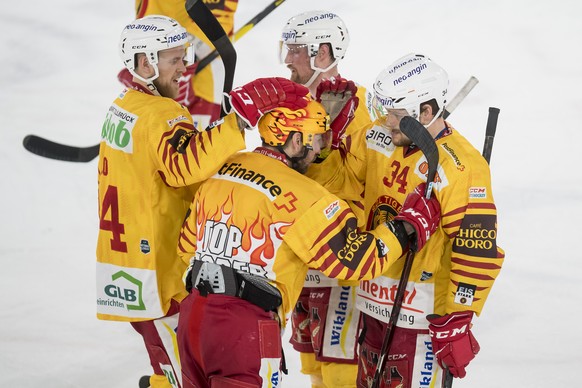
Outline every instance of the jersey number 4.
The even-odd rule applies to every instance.
[[[101,208],[100,221],[100,230],[110,231],[112,234],[112,238],[110,241],[112,250],[122,252],[127,252],[127,246],[126,242],[122,241],[121,236],[125,233],[124,224],[119,223],[119,209],[118,192],[116,186],[109,186],[104,196]]]

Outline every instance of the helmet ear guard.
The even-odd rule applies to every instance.
[[[444,110],[447,101],[448,83],[448,75],[445,70],[425,56],[418,54],[409,54],[394,62],[382,71],[377,77],[373,87],[374,91],[373,107],[376,115],[385,115],[386,109],[404,109],[415,119],[419,118],[421,105],[431,100],[435,100],[439,110],[435,112],[433,120],[426,126],[430,126],[440,115]]]

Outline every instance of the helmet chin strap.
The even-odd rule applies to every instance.
[[[301,156],[290,157],[284,150],[282,145],[280,145],[276,147],[278,151],[285,155],[291,164],[291,168],[297,171],[302,173],[302,172],[298,170],[298,163],[306,158],[309,152],[309,148],[307,146],[303,146],[303,155]]]
[[[314,69],[314,72],[310,79],[305,83],[303,84],[304,86],[309,88],[315,80],[320,74],[328,71],[334,67],[335,66],[336,66],[339,61],[340,60],[336,59],[327,67],[323,69],[316,66],[315,65],[315,56],[310,58],[310,66],[313,71]]]
[[[129,72],[135,77],[145,83],[147,87],[150,91],[159,93],[156,86],[152,82],[159,77],[159,70],[157,64],[151,64],[151,65],[154,69],[155,72],[153,76],[148,78],[145,78],[138,74],[135,70],[136,69],[129,69],[128,67]]]
[[[321,70],[314,70],[314,72],[310,79],[305,83],[303,85],[308,88],[312,85],[315,80],[322,72]]]
[[[433,119],[427,124],[423,124],[421,123],[424,127],[428,129],[439,117],[444,108],[440,108],[433,117]],[[420,106],[418,108],[419,112],[417,115],[411,114],[410,113],[408,109],[405,110],[409,113],[409,115],[420,122],[420,111],[421,113]]]
[[[444,108],[440,108],[435,115],[434,115],[432,120],[426,125],[423,126],[428,129],[439,117]]]

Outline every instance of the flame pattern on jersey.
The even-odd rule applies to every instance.
[[[281,291],[283,298],[282,315],[286,315],[294,305],[302,288],[308,267],[320,270],[326,275],[344,279],[369,279],[382,273],[390,261],[402,255],[400,245],[395,237],[386,226],[381,226],[374,231],[362,234],[357,232],[357,221],[346,202],[329,193],[321,186],[290,168],[277,159],[255,152],[239,153],[227,161],[218,173],[200,185],[190,209],[191,213],[181,229],[178,253],[187,264],[192,259],[214,262],[265,277]],[[266,191],[264,185],[279,188],[272,192]]]

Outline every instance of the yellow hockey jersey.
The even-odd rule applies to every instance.
[[[328,276],[343,279],[370,279],[383,273],[389,264],[402,255],[400,244],[386,225],[379,225],[373,232],[357,233],[356,219],[346,202],[331,194],[321,186],[286,165],[284,155],[259,147],[253,152],[239,153],[224,163],[214,176],[200,185],[190,209],[191,213],[185,222],[180,235],[178,251],[184,261],[199,260],[225,265],[263,277],[279,289],[283,298],[280,314],[282,321],[298,299],[308,267],[318,269]]]
[[[99,229],[97,248],[97,316],[101,319],[135,321],[157,318],[165,315],[172,299],[179,301],[185,297],[182,275],[186,267],[176,254],[179,231],[193,196],[193,186],[214,174],[230,155],[245,148],[244,139],[237,126],[235,116],[230,114],[222,125],[205,132],[196,132],[188,110],[171,99],[154,95],[139,86],[139,90],[125,89],[109,108],[102,130],[98,171]]]
[[[365,136],[365,129],[371,122],[371,116],[368,107],[371,97],[369,92],[363,86],[358,85],[357,95],[359,102],[354,118],[346,129],[346,138],[348,142],[342,142],[342,148],[337,152],[333,152],[324,160],[320,163],[313,163],[309,168],[306,175],[322,185],[326,186],[329,179],[333,179],[336,170],[343,167],[343,158],[352,158],[354,154],[364,152],[364,148],[352,148],[352,141],[362,141]],[[343,190],[337,190],[334,194],[347,202],[358,220],[358,227],[364,228],[365,224],[363,197],[363,185],[360,193],[354,193],[353,186],[344,193]],[[305,287],[322,287],[342,285],[355,285],[358,283],[348,282],[344,282],[340,280],[327,278],[315,270],[310,270],[306,278]],[[364,155],[359,155],[360,160],[366,157]]]
[[[436,141],[439,152],[439,162],[434,193],[440,204],[442,217],[439,227],[421,251],[416,254],[406,290],[404,301],[397,325],[406,328],[427,329],[426,315],[433,313],[443,314],[470,309],[480,315],[487,297],[504,261],[504,251],[496,244],[497,228],[497,216],[492,192],[489,166],[477,150],[461,135],[447,123],[447,127]],[[365,200],[365,212],[367,216],[367,228],[372,228],[393,218],[400,210],[407,194],[426,179],[427,167],[426,159],[420,149],[393,146],[387,129],[372,125],[366,132],[366,157],[364,165],[359,159],[355,170],[366,175]],[[404,261],[399,260],[378,278],[361,282],[358,290],[357,306],[361,311],[382,321],[388,322]]]

